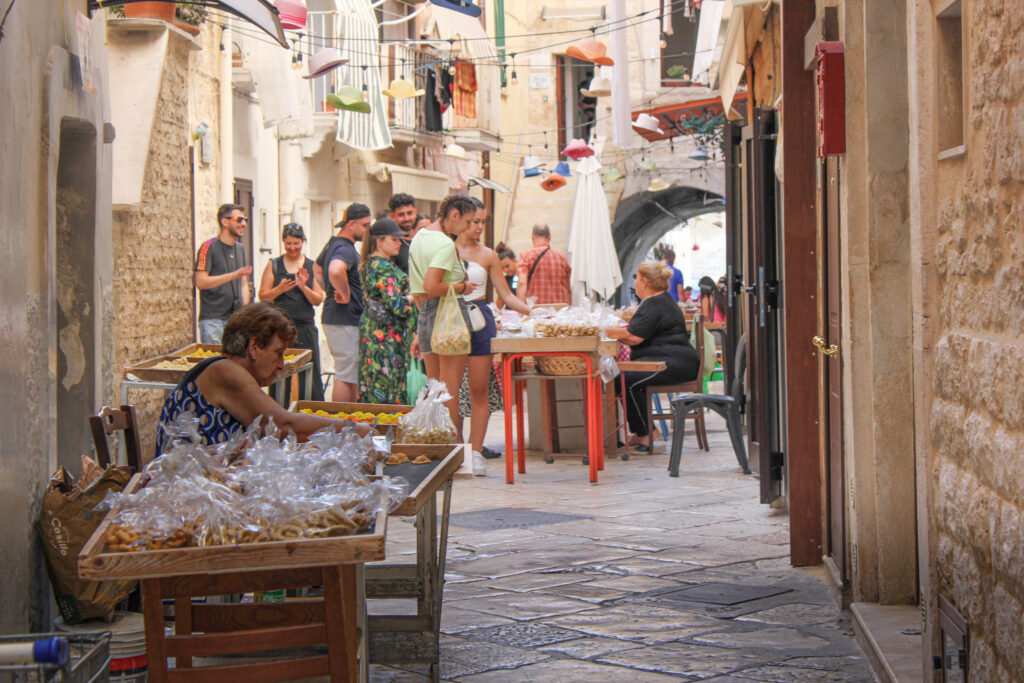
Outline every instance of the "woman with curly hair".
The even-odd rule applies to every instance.
[[[404,404],[406,400],[406,381],[410,348],[415,336],[416,310],[409,295],[409,279],[403,270],[391,260],[401,249],[403,233],[391,218],[383,218],[376,221],[364,239],[362,247],[360,274],[363,296],[363,310],[360,322],[360,350],[357,401],[363,403]]]

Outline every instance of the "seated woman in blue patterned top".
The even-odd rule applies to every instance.
[[[199,419],[199,434],[205,444],[212,445],[225,442],[240,433],[259,416],[273,418],[275,425],[283,431],[293,432],[301,442],[314,432],[327,427],[338,429],[355,424],[344,420],[288,412],[261,389],[274,383],[284,366],[284,352],[296,339],[298,332],[285,313],[273,304],[259,302],[249,304],[236,311],[226,323],[223,336],[223,355],[205,359],[189,371],[165,401],[158,425],[156,457],[170,449],[175,437],[166,430],[182,413],[191,412]],[[361,436],[366,436],[370,425],[354,425]]]

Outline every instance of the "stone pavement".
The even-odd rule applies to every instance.
[[[504,460],[489,461],[488,477],[455,482],[441,638],[443,679],[471,683],[496,681],[635,682],[710,680],[721,683],[876,680],[854,637],[848,615],[839,610],[819,571],[790,568],[788,560],[788,517],[758,502],[758,480],[739,472],[721,419],[708,417],[710,453],[698,451],[690,428],[679,479],[667,477],[667,444],[660,442],[655,456],[632,456],[628,463],[608,457],[598,485],[591,485],[578,456],[546,465],[538,454],[528,456],[526,473],[510,486],[504,483]],[[389,522],[388,558],[414,554],[412,520]],[[395,667],[371,666],[370,681],[392,683],[425,682],[424,667]],[[503,450],[501,415],[494,416],[487,444]],[[369,601],[371,613],[387,613],[387,601]]]

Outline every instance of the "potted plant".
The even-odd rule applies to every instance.
[[[145,1],[138,2],[127,2],[122,5],[125,16],[129,18],[144,18],[161,19],[168,22],[174,22],[176,6],[174,2]]]
[[[205,7],[199,4],[187,3],[181,3],[177,5],[175,26],[194,35],[198,35],[200,24],[206,19],[207,11]]]

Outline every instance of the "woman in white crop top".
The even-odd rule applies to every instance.
[[[468,280],[476,285],[471,293],[466,295],[466,301],[476,303],[487,321],[485,328],[471,334],[471,350],[468,362],[468,387],[471,408],[469,438],[473,450],[481,453],[486,457],[496,457],[501,454],[483,448],[483,442],[491,412],[488,399],[493,365],[493,356],[490,350],[490,342],[496,335],[496,325],[486,299],[486,284],[489,279],[497,296],[510,308],[524,314],[529,314],[530,308],[510,291],[500,262],[495,252],[481,243],[480,238],[486,222],[487,209],[483,203],[473,197],[477,211],[469,227],[456,237],[456,248],[466,270]]]

